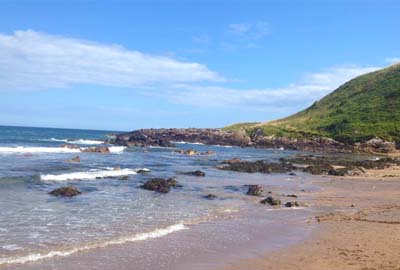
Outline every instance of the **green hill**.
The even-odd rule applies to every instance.
[[[245,123],[233,125],[225,128],[227,130],[245,129],[250,135],[254,130],[262,128],[264,135],[276,135],[278,136],[311,138],[319,136],[329,137],[341,142],[350,143],[366,141],[376,136],[386,140],[400,142],[400,63],[375,72],[360,76],[346,83],[330,94],[306,109],[289,117],[265,123]]]

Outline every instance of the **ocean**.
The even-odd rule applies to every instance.
[[[221,161],[237,157],[247,160],[259,160],[276,161],[282,157],[293,155],[294,151],[214,146],[178,142],[175,148],[110,146],[110,154],[80,152],[79,150],[59,147],[67,143],[87,147],[100,146],[114,131],[104,131],[0,126],[0,269],[75,269],[105,269],[111,258],[96,261],[80,260],[79,256],[108,251],[111,253],[129,243],[129,250],[135,250],[135,254],[127,253],[124,258],[130,258],[135,261],[135,269],[178,269],[190,256],[184,252],[192,249],[197,259],[207,257],[208,252],[214,250],[214,254],[224,254],[224,248],[237,247],[253,239],[252,243],[268,248],[272,247],[258,237],[266,225],[273,233],[264,237],[276,246],[286,243],[288,239],[297,240],[307,234],[304,230],[294,235],[295,229],[279,234],[280,222],[301,219],[310,214],[308,209],[284,209],[276,211],[245,195],[247,184],[260,184],[274,192],[291,193],[304,189],[313,190],[309,176],[301,174],[294,176],[283,174],[268,175],[239,173],[220,170],[216,168]],[[174,177],[183,187],[174,189],[166,195],[138,188],[145,181],[156,177]],[[83,194],[72,198],[54,197],[48,193],[54,189],[70,185],[76,186]],[[216,155],[187,156],[174,152],[178,149],[194,149],[201,152],[212,150]],[[175,243],[167,260],[147,260],[148,255],[159,256],[168,252],[161,248]],[[178,240],[162,244],[168,236],[185,239],[189,232],[200,238],[196,241]],[[206,177],[197,177],[183,174],[195,170],[205,171]],[[76,263],[67,265],[62,263],[62,258],[76,258]],[[208,200],[203,197],[210,193],[217,195],[217,200]],[[71,163],[66,161],[78,155],[81,163]],[[140,174],[135,172],[145,167],[149,173]],[[120,259],[117,263],[126,262],[129,266],[129,260]],[[138,245],[147,241],[146,247]],[[102,268],[94,267],[101,262]],[[116,165],[122,169],[115,171]],[[120,249],[119,256],[124,253]]]

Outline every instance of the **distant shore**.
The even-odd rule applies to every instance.
[[[321,214],[316,217],[317,227],[307,240],[283,249],[253,259],[243,260],[224,269],[234,270],[238,269],[257,270],[303,270],[369,269],[392,270],[399,269],[400,261],[399,253],[400,247],[400,167],[397,166],[382,170],[368,170],[365,175],[354,177],[330,177],[329,181],[314,182],[322,187],[323,191],[317,193],[308,203],[321,209]]]

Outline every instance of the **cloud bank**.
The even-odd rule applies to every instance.
[[[326,69],[320,72],[305,74],[300,81],[281,88],[249,89],[230,88],[217,86],[201,86],[177,85],[175,90],[169,92],[165,97],[176,103],[183,104],[188,104],[196,106],[224,107],[249,108],[256,110],[272,111],[277,110],[284,110],[285,108],[302,107],[308,106],[313,102],[320,99],[344,83],[357,76],[380,69],[382,67],[343,66],[345,67],[335,67]]]
[[[114,45],[106,45],[83,40],[51,35],[30,30],[25,31],[15,31],[12,35],[0,34],[0,91],[21,90],[31,90],[55,88],[64,88],[80,84],[92,84],[119,87],[143,87],[155,85],[164,86],[175,83],[188,83],[210,81],[220,81],[224,79],[217,73],[210,70],[204,65],[197,63],[183,62],[167,57],[146,54]]]

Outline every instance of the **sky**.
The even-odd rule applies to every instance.
[[[354,77],[400,62],[400,1],[337,0],[251,1],[230,0],[200,1],[179,0],[121,1],[61,1],[5,0],[0,2],[0,125],[10,125],[111,130],[126,131],[141,128],[180,127],[220,127],[239,122],[266,121],[284,117],[305,108]]]

